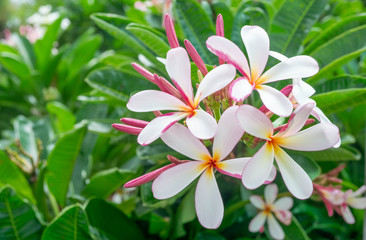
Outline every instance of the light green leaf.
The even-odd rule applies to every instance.
[[[14,126],[15,138],[19,140],[22,148],[25,149],[23,150],[33,158],[28,160],[30,161],[29,162],[33,161],[34,165],[38,160],[38,157],[39,153],[37,147],[37,145],[35,135],[33,131],[33,122],[23,116],[18,116],[14,121]]]
[[[30,43],[28,39],[24,37],[17,34],[15,34],[11,37],[13,38],[20,55],[24,61],[27,65],[29,69],[34,70],[36,67],[36,58],[32,44]]]
[[[29,87],[30,85],[29,83],[25,82],[25,81],[29,79],[31,75],[29,69],[22,59],[19,56],[9,52],[1,52],[0,55],[0,62],[4,67],[17,76],[22,80],[24,85]]]
[[[74,125],[76,120],[75,117],[68,107],[61,103],[62,102],[58,102],[54,101],[56,102],[48,102],[46,106],[47,110],[50,114],[53,119],[53,123],[56,127],[59,133],[62,133],[68,131],[72,129]]]
[[[306,156],[311,159],[315,161],[343,161],[356,160],[360,160],[361,158],[361,153],[356,148],[350,147],[341,147],[337,148],[333,148],[322,151],[314,152],[301,152],[301,154]]]

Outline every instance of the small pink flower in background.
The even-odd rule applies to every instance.
[[[168,93],[155,90],[147,90],[137,93],[131,97],[127,105],[127,109],[137,112],[143,112],[169,110],[176,111],[170,113],[164,114],[152,120],[141,132],[138,137],[138,142],[143,145],[149,144],[158,138],[175,123],[186,117],[186,123],[190,131],[197,137],[201,139],[210,139],[215,135],[217,128],[216,120],[208,113],[198,108],[200,102],[208,96],[223,88],[233,80],[236,74],[235,68],[231,65],[227,64],[217,67],[208,73],[203,79],[198,88],[195,97],[193,94],[191,79],[191,67],[188,55],[185,49],[178,47],[168,51],[166,67],[168,73],[179,92],[183,101]]]
[[[308,56],[296,56],[288,59],[276,65],[263,73],[265,67],[269,56],[269,38],[265,30],[257,26],[244,26],[241,31],[241,36],[247,51],[250,65],[250,68],[246,58],[242,51],[232,41],[220,36],[210,36],[206,42],[208,49],[220,58],[229,63],[234,65],[243,76],[235,80],[230,87],[230,95],[237,102],[242,101],[248,97],[254,89],[258,91],[263,103],[269,110],[278,115],[283,116],[289,116],[292,111],[292,103],[281,92],[274,88],[263,84],[281,80],[294,78],[309,77],[317,73],[319,69],[317,62],[312,58]]]
[[[290,192],[296,197],[300,199],[305,199],[311,196],[313,189],[313,185],[311,180],[307,174],[281,147],[301,151],[320,151],[331,147],[339,140],[339,130],[334,124],[320,123],[305,130],[300,131],[306,123],[314,105],[310,103],[305,105],[298,107],[291,116],[287,125],[281,129],[278,133],[274,134],[274,128],[271,121],[264,113],[249,105],[244,105],[240,106],[237,112],[238,119],[243,130],[254,136],[265,140],[266,142],[250,160],[244,169],[242,176],[242,181],[244,186],[249,189],[254,189],[262,185],[273,167],[273,160],[275,158],[284,181]]]
[[[264,225],[267,219],[268,230],[271,236],[275,239],[283,239],[285,235],[283,230],[280,225],[277,221],[274,216],[281,222],[286,225],[290,225],[292,218],[292,213],[288,210],[293,207],[293,202],[292,198],[288,197],[283,197],[275,201],[277,197],[278,192],[278,188],[276,184],[270,184],[265,187],[264,192],[264,202],[262,197],[256,195],[250,196],[250,201],[256,208],[261,209],[257,216],[252,219],[249,225],[249,232],[262,232],[264,229]]]
[[[343,202],[341,203],[340,207],[340,211],[342,216],[346,223],[350,224],[354,224],[355,220],[353,215],[349,207],[351,207],[357,209],[366,209],[366,197],[361,197],[366,191],[366,185],[361,186],[357,191],[353,192],[353,190],[347,190],[344,194]]]

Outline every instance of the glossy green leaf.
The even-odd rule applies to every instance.
[[[300,153],[312,159],[315,161],[343,161],[356,160],[360,160],[361,158],[361,153],[356,148],[350,147],[342,147],[338,148],[333,148],[322,151],[314,152],[304,152]]]
[[[317,94],[328,92],[336,90],[346,89],[353,88],[359,88],[366,87],[366,78],[361,76],[355,75],[342,75],[334,78],[330,78],[326,79],[321,83],[317,84],[314,88],[315,89]]]
[[[128,181],[132,179],[135,175],[135,173],[130,171],[116,168],[112,168],[107,170],[101,171],[95,174],[91,177],[90,182],[86,186],[83,192],[84,195],[89,196],[93,196],[103,198],[110,196],[114,191],[121,187]]]
[[[33,195],[32,191],[27,180],[21,171],[16,165],[16,164],[12,162],[4,152],[0,151],[0,186],[3,186],[7,184],[11,185],[17,192],[17,193],[23,197],[27,198],[29,200],[33,203],[35,203],[35,199]]]
[[[65,205],[66,196],[68,189],[69,183],[73,170],[76,159],[79,154],[80,148],[84,138],[86,131],[86,127],[82,125],[67,133],[58,140],[54,148],[50,154],[47,160],[47,170],[46,181],[51,194],[53,195],[61,206]]]
[[[8,187],[0,189],[0,239],[5,240],[40,240],[43,228],[43,227],[38,219],[34,210],[29,204],[30,203],[24,201],[16,194],[14,190]]]
[[[297,54],[303,41],[310,29],[317,20],[324,10],[328,0],[299,0],[301,1],[286,0],[276,14],[272,22],[270,31],[271,49],[272,50],[282,53],[290,57]]]
[[[67,207],[63,209],[61,213],[57,216],[53,220],[44,231],[42,236],[42,240],[63,240],[67,239],[78,240],[90,240],[91,238],[88,227],[88,221],[84,210],[81,206],[77,204],[78,205],[72,205]]]
[[[76,121],[75,117],[68,107],[61,103],[62,102],[58,102],[54,101],[56,102],[49,102],[46,106],[47,110],[51,115],[53,119],[53,123],[56,127],[59,133],[62,133],[71,130]]]
[[[96,235],[96,239],[107,239],[111,240],[126,239],[145,239],[141,231],[134,221],[127,218],[119,209],[112,205],[101,199],[91,199],[86,205],[85,210],[89,219],[90,225],[94,230],[94,235]]]
[[[14,121],[14,126],[15,138],[20,141],[21,146],[27,154],[31,156],[33,158],[28,160],[30,161],[28,162],[33,161],[34,165],[38,160],[38,157],[39,153],[37,148],[37,144],[34,132],[33,131],[33,122],[23,116],[18,116]]]
[[[283,229],[285,233],[285,239],[292,240],[292,239],[303,240],[310,240],[310,239],[306,232],[301,225],[294,215],[292,215],[292,220],[291,224],[287,226],[283,225]]]

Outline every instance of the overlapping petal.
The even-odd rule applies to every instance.
[[[248,157],[244,158],[238,158],[226,160],[221,162],[216,165],[217,170],[222,173],[233,177],[241,179],[242,177],[243,170],[245,166],[250,159],[251,158]]]
[[[280,116],[286,117],[290,115],[292,111],[293,107],[293,106],[290,100],[282,93],[276,89],[272,87],[264,85],[261,85],[256,87],[257,90],[264,105],[272,112]]]
[[[267,204],[272,204],[277,197],[278,192],[278,188],[276,184],[271,184],[267,186],[266,187],[264,190],[264,197]]]
[[[249,231],[252,232],[258,232],[264,225],[265,221],[267,217],[266,216],[263,212],[260,212],[259,214],[252,219],[249,225]]]
[[[290,210],[288,209],[292,208],[293,204],[293,199],[289,197],[283,197],[279,199],[272,205],[274,206],[274,210]]]
[[[355,223],[355,219],[350,209],[347,205],[343,205],[345,206],[341,206],[341,208],[340,208],[342,216],[346,223],[350,224],[354,224]]]
[[[281,222],[286,225],[289,225],[291,223],[292,217],[292,213],[290,211],[286,210],[276,210],[278,211],[274,211],[274,213],[277,219]]]
[[[254,88],[254,85],[250,84],[248,80],[246,78],[242,77],[238,78],[230,85],[230,87],[229,92],[230,96],[234,101],[239,102],[243,101],[245,99],[251,94]]]
[[[194,115],[190,116],[186,119],[186,123],[189,129],[192,133],[195,136],[200,139],[209,139],[214,137],[216,133],[217,129],[217,123],[215,119],[208,113],[202,110],[196,109]]]

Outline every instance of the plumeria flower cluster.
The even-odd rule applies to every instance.
[[[312,76],[318,72],[318,63],[310,56],[297,56],[290,58],[277,54],[281,62],[265,71],[268,58],[271,54],[269,38],[265,30],[258,26],[244,26],[240,32],[245,46],[249,61],[240,48],[224,36],[224,26],[222,16],[218,15],[216,35],[208,38],[206,42],[208,50],[217,56],[219,65],[209,70],[194,47],[188,40],[183,41],[185,48],[180,46],[170,15],[166,15],[164,21],[168,39],[171,48],[167,54],[165,63],[166,71],[171,81],[152,73],[136,63],[132,64],[136,71],[158,86],[159,90],[145,90],[132,95],[127,105],[128,109],[135,112],[153,112],[156,117],[150,122],[137,119],[121,118],[122,124],[112,124],[115,129],[131,134],[138,135],[137,140],[141,145],[147,145],[160,138],[166,145],[187,157],[184,161],[171,156],[166,157],[172,163],[125,183],[126,188],[135,187],[153,180],[152,189],[155,198],[162,199],[169,198],[179,193],[198,178],[195,196],[196,213],[200,223],[206,228],[214,229],[220,226],[224,213],[224,206],[215,177],[218,173],[237,179],[248,189],[255,189],[274,180],[278,170],[288,189],[296,198],[303,199],[309,198],[313,191],[313,183],[301,166],[286,153],[285,149],[301,151],[319,151],[336,146],[339,142],[339,132],[337,127],[328,121],[323,121],[320,117],[314,101],[300,101],[294,91],[306,92],[309,86],[299,78]],[[283,232],[272,213],[284,224],[288,224],[291,219],[290,209],[292,205],[290,198],[283,198],[275,202],[278,187],[271,185],[265,189],[266,203],[255,197],[251,198],[252,203],[263,211],[250,226],[251,230],[258,232],[267,218],[271,234],[282,239]],[[252,157],[236,151],[236,146],[243,144],[243,136],[248,137],[257,144],[263,144]],[[254,90],[258,92],[263,106],[259,108],[249,104],[248,97]],[[293,83],[280,91],[267,84],[293,78]],[[192,82],[190,57],[198,69],[200,83],[195,86]],[[286,124],[275,126],[271,118],[276,116],[284,118],[289,117]],[[308,127],[316,120],[309,118],[310,114],[320,120],[318,124]]]

